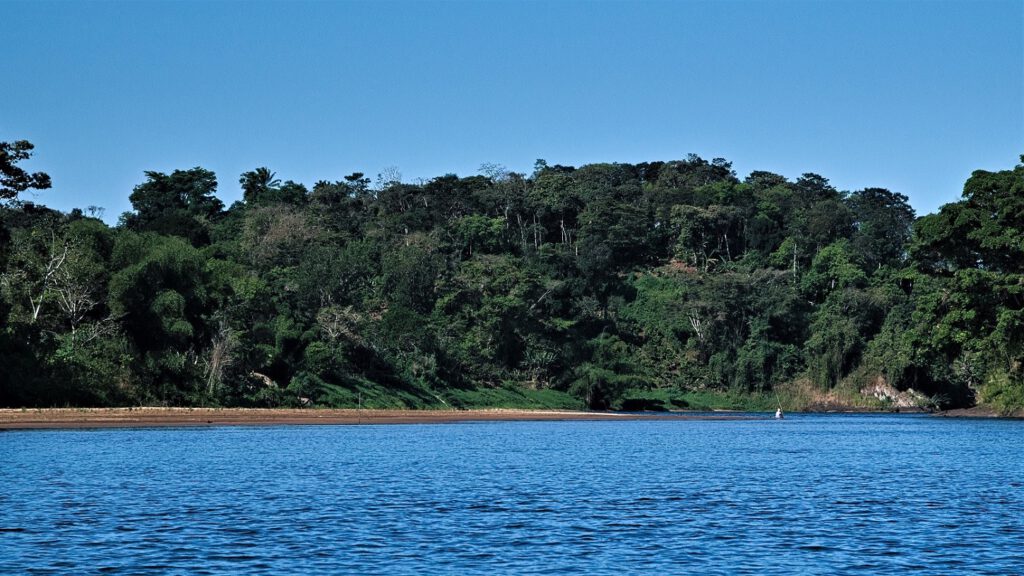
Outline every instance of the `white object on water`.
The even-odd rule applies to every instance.
[[[783,413],[780,406],[780,408],[778,408],[775,414],[775,418],[778,419],[783,419]]]

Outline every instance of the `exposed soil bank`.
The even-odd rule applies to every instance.
[[[632,414],[625,413],[498,409],[488,410],[366,410],[344,409],[271,409],[142,407],[136,408],[0,409],[0,429],[118,428],[123,427],[258,425],[318,425],[396,424],[443,423],[479,421],[625,420],[728,420],[751,419],[745,416],[728,415]]]

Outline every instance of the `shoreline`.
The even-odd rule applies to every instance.
[[[650,414],[521,409],[421,410],[385,409],[314,409],[202,408],[135,407],[131,408],[50,408],[0,409],[0,430],[161,427],[263,426],[286,425],[377,425],[400,424],[436,424],[468,422],[521,421],[728,420],[752,420],[751,416],[672,413]]]
[[[964,408],[952,409],[935,413],[936,416],[951,418],[976,418],[987,419],[991,418],[1012,419],[1024,419],[1024,409],[1003,413],[989,406],[980,405],[969,408]]]
[[[689,412],[649,412],[645,413],[526,409],[479,409],[455,410],[284,408],[131,407],[125,408],[0,408],[0,430],[119,428],[246,426],[438,424],[474,422],[519,421],[731,421],[763,419],[741,411]],[[1024,413],[1004,415],[983,407],[931,413],[935,416],[949,418],[1023,418]],[[840,414],[881,412],[850,410],[828,410],[797,413]],[[910,411],[905,414],[924,414]]]

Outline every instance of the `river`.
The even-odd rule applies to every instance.
[[[312,573],[405,574],[655,574],[1011,574],[1024,573],[1024,421],[951,419],[903,415],[793,415],[784,420],[698,421],[505,422],[375,426],[310,426],[24,431],[0,432],[0,574],[308,574]]]

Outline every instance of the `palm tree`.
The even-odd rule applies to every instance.
[[[243,173],[239,180],[243,190],[243,199],[248,204],[256,202],[263,193],[280,185],[280,181],[276,177],[276,173],[272,172],[267,167],[258,167],[255,170]]]

